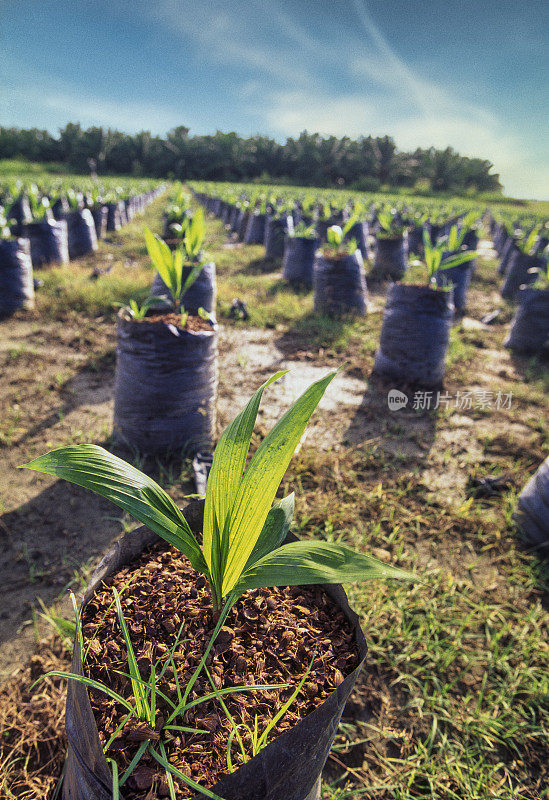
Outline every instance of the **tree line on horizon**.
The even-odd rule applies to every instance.
[[[0,127],[0,158],[24,158],[30,161],[62,163],[75,172],[84,173],[91,170],[100,174],[127,174],[159,178],[229,181],[254,181],[288,183],[306,186],[345,188],[366,191],[405,187],[418,190],[463,193],[502,192],[498,174],[492,173],[493,165],[489,160],[462,156],[452,149],[418,148],[412,152],[399,151],[391,136],[376,137],[366,136],[355,139],[302,132],[297,138],[287,138],[284,145],[269,137],[260,135],[244,138],[233,132],[190,136],[190,129],[184,126],[175,127],[164,137],[153,135],[147,131],[131,134],[95,126],[84,129],[77,123],[69,123],[54,136],[46,130]]]

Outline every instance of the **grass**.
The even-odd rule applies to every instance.
[[[226,234],[218,220],[208,222],[207,249],[218,267],[218,317],[227,325],[270,327],[283,353],[291,359],[304,354],[321,367],[344,362],[346,371],[363,379],[373,403],[371,413],[376,436],[336,452],[305,445],[293,460],[282,489],[297,492],[296,529],[299,535],[337,540],[422,575],[418,584],[350,586],[349,599],[361,618],[369,649],[366,668],[351,697],[325,773],[323,800],[374,798],[378,800],[541,800],[549,797],[549,616],[545,605],[549,583],[546,566],[518,541],[512,518],[517,492],[547,454],[549,439],[545,414],[549,372],[543,359],[510,359],[502,348],[506,325],[481,326],[479,320],[499,303],[494,260],[480,260],[470,291],[468,318],[453,326],[447,364],[446,390],[452,395],[482,387],[513,394],[512,408],[463,410],[452,405],[431,413],[390,415],[384,404],[382,388],[369,378],[380,331],[385,288],[371,286],[371,312],[364,318],[331,319],[313,314],[311,292],[296,291],[281,282],[280,265],[262,263],[262,247],[226,246]],[[79,322],[75,351],[86,350],[99,379],[112,367],[112,349],[101,332],[113,325],[116,301],[144,297],[152,279],[140,231],[144,222],[159,231],[163,199],[100,247],[95,258],[82,260],[62,269],[40,272],[45,285],[37,292],[36,320]],[[189,486],[189,464],[146,464],[180,503]],[[492,498],[471,497],[467,477],[508,474],[511,488]],[[15,343],[6,355],[7,370],[27,361],[34,371],[36,355]],[[16,413],[7,417],[2,429],[5,443],[16,437],[25,407],[24,396]],[[229,307],[235,296],[246,301],[251,318],[246,323],[229,320]],[[52,375],[51,403],[56,407],[71,368],[57,381]],[[113,263],[113,271],[95,281],[88,280],[93,266]],[[72,430],[72,440],[81,441],[81,431]],[[246,371],[245,351],[239,365]]]

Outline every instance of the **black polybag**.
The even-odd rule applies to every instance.
[[[442,383],[445,367],[445,358],[454,311],[452,290],[446,291],[434,290],[426,286],[411,285],[395,283],[389,287],[383,318],[379,346],[375,357],[374,372],[405,384],[415,384],[423,386],[436,386]]]
[[[245,241],[246,233],[248,226],[250,218],[250,213],[242,210],[240,218],[239,216],[237,235],[238,239],[243,242]]]
[[[122,202],[112,202],[107,204],[107,232],[118,231],[127,221],[125,209],[125,204]]]
[[[307,286],[312,286],[313,280],[313,270],[316,251],[320,243],[319,239],[315,238],[299,237],[292,237],[288,236],[285,240],[284,248],[282,272],[285,279],[291,282],[301,283]]]
[[[143,453],[192,453],[211,449],[215,426],[215,403],[217,388],[217,324],[212,324],[211,330],[191,331],[183,330],[162,322],[139,322],[127,318],[123,309],[118,316],[118,329],[114,408],[114,436]]]
[[[518,291],[517,298],[519,304],[513,319],[508,337],[504,346],[516,352],[529,352],[533,353],[540,352],[545,348],[549,348],[549,289],[536,289],[524,287]]]
[[[212,262],[205,264],[194,283],[184,294],[181,301],[182,307],[188,312],[192,314],[197,314],[199,308],[203,308],[209,313],[214,313],[216,304],[216,275],[215,264]],[[173,302],[173,299],[166,285],[158,273],[156,273],[153,282],[150,295],[157,296],[167,295]],[[185,267],[183,270],[183,277],[182,284],[187,279],[192,267]]]
[[[330,259],[323,256],[322,251],[318,251],[315,259],[313,275],[314,305],[315,312],[319,313],[337,315],[347,313],[365,314],[367,306],[367,289],[363,262],[361,252],[357,249],[354,253],[342,258]]]
[[[266,215],[259,213],[251,213],[249,217],[246,230],[244,237],[244,244],[264,244],[266,219]]]
[[[508,237],[505,242],[501,251],[500,262],[498,266],[498,274],[505,276],[511,257],[515,252],[519,252],[519,249],[516,245],[515,241],[512,237]]]
[[[369,239],[369,227],[368,222],[364,221],[362,222],[358,221],[350,228],[345,237],[347,241],[355,240],[357,248],[360,250],[363,258],[367,260],[370,256]]]
[[[549,457],[547,457],[519,495],[517,507],[514,517],[516,523],[527,540],[533,544],[549,547]]]
[[[16,199],[8,210],[6,216],[9,222],[13,220],[16,221],[10,225],[12,235],[19,237],[22,235],[24,226],[32,221],[32,214],[28,198],[23,195]]]
[[[46,219],[41,221],[30,223],[24,226],[24,237],[29,239],[33,267],[46,266],[53,263],[59,263],[63,264],[69,261],[67,225],[66,220],[56,221],[52,219]]]
[[[265,251],[265,259],[277,259],[282,258],[284,251],[284,242],[286,233],[288,229],[288,223],[285,217],[280,218],[278,217],[270,216],[266,218],[265,229],[265,235],[264,239]]]
[[[32,266],[30,251],[30,243],[28,239],[0,240],[0,316],[11,314],[20,308],[31,309],[34,305],[34,290]]]
[[[407,234],[408,246],[408,254],[412,253],[417,256],[422,255],[424,251],[423,234],[424,229],[423,226],[414,226],[408,230]]]
[[[454,305],[456,311],[459,312],[463,311],[466,305],[467,292],[471,279],[473,271],[473,260],[444,269],[438,270],[435,274],[436,284],[441,287],[450,285],[453,287]]]
[[[538,268],[543,270],[546,266],[544,259],[526,254],[517,249],[510,258],[501,292],[502,297],[510,301],[516,300],[521,285],[527,285],[535,282],[537,275],[533,270]]]
[[[366,657],[366,645],[358,617],[350,608],[345,592],[339,583],[322,587],[339,606],[353,627],[361,661],[357,667],[318,708],[289,730],[281,734],[244,765],[222,779],[210,789],[225,800],[311,800],[319,796],[319,779],[338,727],[343,710]],[[75,681],[68,681],[65,724],[68,743],[68,750],[62,800],[112,800],[112,778],[102,750],[86,687]],[[135,530],[124,534],[107,553],[93,574],[84,596],[82,608],[86,605],[102,582],[138,557],[145,548],[157,542],[159,537],[143,526]],[[194,501],[182,511],[194,533],[201,531],[204,501]],[[71,672],[82,675],[80,651],[75,641]],[[297,540],[293,534],[288,534],[287,542]],[[202,800],[203,795],[197,794],[192,800]]]
[[[95,223],[92,214],[88,208],[76,211],[72,211],[65,215],[65,219],[67,224],[69,257],[71,260],[88,254],[97,250],[98,244]]]
[[[393,280],[398,280],[402,278],[408,267],[408,249],[406,237],[397,237],[395,238],[377,238],[375,252],[374,265],[370,275],[377,278],[389,278]]]
[[[96,233],[97,240],[103,239],[107,231],[108,206],[95,206],[91,211],[94,222]]]

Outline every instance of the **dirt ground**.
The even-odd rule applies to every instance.
[[[39,596],[47,605],[74,580],[75,573],[93,562],[123,530],[122,513],[103,499],[69,484],[16,467],[49,450],[68,442],[108,442],[112,421],[115,348],[114,324],[100,321],[83,326],[51,323],[40,325],[34,319],[20,318],[1,323],[0,356],[4,378],[0,386],[0,407],[4,410],[0,496],[2,515],[0,522],[0,580],[4,597],[0,614],[0,679],[5,678],[32,653],[36,636],[36,604]],[[387,385],[375,380],[365,381],[357,368],[343,369],[334,381],[306,431],[302,444],[334,452],[358,445],[380,445],[395,457],[416,457],[422,461],[422,481],[445,503],[463,502],[469,463],[492,462],[492,455],[483,455],[482,437],[501,438],[521,450],[532,446],[532,428],[523,422],[523,408],[511,421],[508,414],[492,414],[477,418],[466,411],[450,414],[444,426],[432,412],[418,412],[409,407],[394,413],[387,408]],[[303,351],[279,330],[219,327],[218,433],[225,427],[262,381],[279,369],[290,371],[269,389],[258,415],[258,433],[263,436],[289,405],[310,383],[341,363],[330,353]],[[493,391],[496,384],[521,381],[526,363],[512,359],[505,349],[483,349],[481,371],[472,371],[471,391]],[[447,381],[447,391],[454,397],[459,389]],[[437,448],[432,447],[437,433]]]

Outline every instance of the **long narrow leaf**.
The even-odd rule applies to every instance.
[[[286,372],[278,372],[270,378],[257,390],[241,413],[230,423],[223,433],[215,449],[212,466],[207,485],[204,516],[203,552],[207,566],[212,569],[212,545],[216,530],[213,519],[217,520],[217,529],[223,531],[229,511],[233,504],[242,477],[257,414],[263,391]]]
[[[168,495],[156,482],[126,462],[96,445],[75,445],[54,450],[22,466],[34,470],[53,475],[89,489],[110,500],[185,554],[196,570],[207,573],[207,568],[199,546],[184,517]]]
[[[136,658],[129,632],[123,613],[119,596],[115,588],[113,588],[113,593],[115,600],[117,613],[119,622],[125,643],[127,656],[128,666],[137,715],[142,720],[153,726],[154,726],[154,716],[151,722],[151,710],[147,698],[147,693],[143,685]]]
[[[189,786],[212,800],[224,800],[223,798],[198,784],[189,777],[180,772],[177,768],[170,764],[165,755],[165,749],[163,757],[152,748],[149,751],[153,758],[171,774]]]
[[[277,423],[262,442],[251,461],[238,488],[237,494],[231,513],[229,550],[223,576],[222,595],[226,596],[236,584],[258,539],[280,483],[308,421],[323,395],[327,387],[337,373],[334,371],[310,386]]]
[[[293,493],[282,500],[276,502],[269,511],[264,525],[260,535],[244,569],[246,569],[267,554],[281,545],[288,534],[293,517],[295,504],[295,495]]]
[[[160,276],[174,297],[176,290],[176,274],[173,265],[173,260],[171,252],[169,248],[163,240],[146,228],[145,231],[145,239],[148,252],[154,266],[157,270]]]
[[[137,716],[136,709],[124,698],[108,687],[94,680],[81,675],[56,670],[52,670],[41,677],[43,678],[50,677],[59,677],[74,680],[88,687],[104,693],[112,699],[124,706],[130,712],[132,716]]]
[[[415,579],[411,574],[388,565],[370,556],[355,552],[339,544],[324,542],[300,541],[283,545],[262,558],[243,573],[235,588],[235,592],[242,592],[254,588],[294,585],[342,583],[377,578]]]

